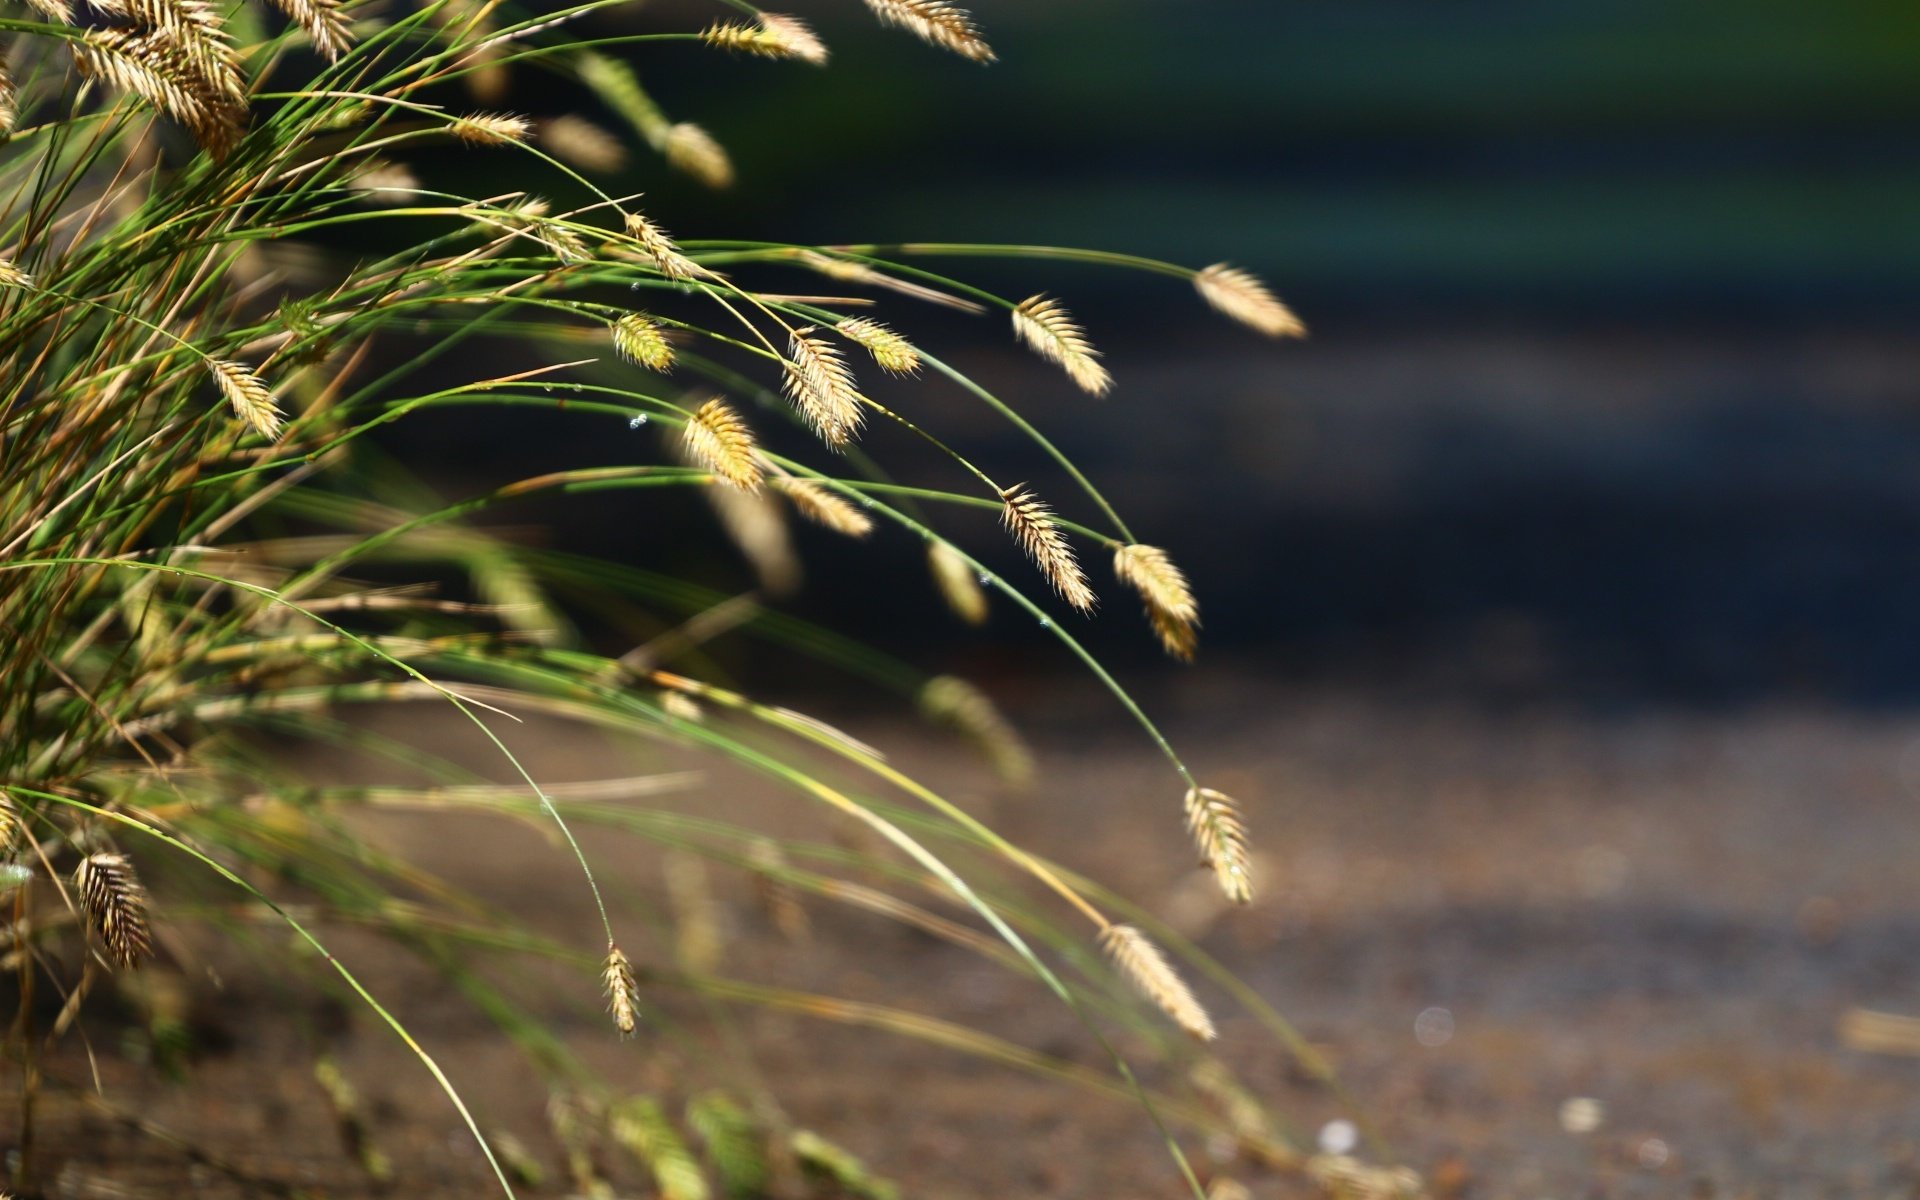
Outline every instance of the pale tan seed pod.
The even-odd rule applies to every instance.
[[[603,986],[608,996],[609,1010],[616,1029],[624,1037],[636,1033],[638,1014],[638,993],[637,982],[630,961],[617,944],[610,943],[602,971]]]
[[[72,881],[88,923],[110,959],[123,968],[134,967],[152,951],[148,925],[146,896],[130,860],[117,853],[101,852],[86,856],[77,867]]]
[[[841,320],[835,328],[845,337],[867,350],[877,364],[888,373],[901,376],[917,374],[922,365],[919,353],[906,338],[878,321],[862,317]]]
[[[788,359],[785,364],[785,391],[796,408],[818,436],[831,447],[839,448],[847,444],[858,431],[864,418],[854,379],[838,349],[818,336],[809,327],[796,330],[790,335]]]
[[[665,135],[663,152],[670,166],[687,174],[711,188],[726,189],[735,181],[735,169],[728,153],[702,126],[689,122],[680,122],[670,126]]]
[[[670,372],[675,362],[675,352],[660,325],[645,314],[629,313],[617,319],[611,326],[612,336],[616,350],[628,361],[660,373]]]
[[[27,289],[33,286],[32,278],[29,274],[15,266],[11,260],[4,256],[0,256],[0,287]]]
[[[1034,774],[1034,759],[1026,743],[988,695],[969,681],[955,676],[944,675],[928,680],[919,693],[919,707],[929,719],[958,731],[976,746],[1006,783],[1016,788],[1028,786]]]
[[[1189,1034],[1202,1041],[1211,1041],[1218,1035],[1210,1017],[1158,948],[1139,930],[1129,925],[1116,924],[1105,927],[1099,937],[1102,948],[1116,967],[1140,993],[1155,1004]]]
[[[742,419],[722,399],[715,397],[705,402],[689,419],[684,430],[684,446],[694,459],[710,468],[717,476],[732,486],[748,492],[757,491],[765,478],[757,457],[757,447],[751,432]]]
[[[664,277],[675,282],[691,279],[719,279],[717,274],[685,257],[665,230],[640,213],[632,212],[625,215],[627,233],[639,242],[643,250]]]
[[[276,7],[307,34],[314,51],[329,63],[337,62],[352,46],[351,22],[344,11],[342,0],[272,0]]]
[[[823,67],[829,59],[828,49],[806,23],[796,16],[774,13],[759,13],[755,24],[739,22],[717,22],[702,32],[702,38],[715,47],[732,52],[774,59],[792,59]]]
[[[975,626],[984,625],[989,613],[987,595],[972,567],[961,554],[948,543],[935,540],[928,544],[929,569],[938,590],[950,610],[965,623]]]
[[[524,142],[531,133],[532,125],[528,119],[511,114],[483,112],[456,117],[447,128],[453,137],[474,145],[495,146],[518,144]]]
[[[1002,490],[1003,524],[1060,597],[1083,614],[1090,614],[1098,602],[1072,549],[1059,528],[1050,509],[1023,484]]]
[[[1186,823],[1203,865],[1212,870],[1224,895],[1235,904],[1248,904],[1253,897],[1245,828],[1237,803],[1230,797],[1214,789],[1195,786],[1189,789],[1184,800]]]
[[[283,427],[282,415],[271,391],[253,372],[241,364],[221,359],[208,359],[207,364],[221,392],[239,418],[268,440],[277,440]]]
[[[543,121],[539,127],[539,139],[556,156],[585,170],[603,173],[614,173],[624,168],[628,160],[626,148],[614,135],[593,122],[574,114],[563,114]]]
[[[1013,326],[1018,338],[1045,359],[1059,365],[1076,385],[1094,396],[1104,396],[1112,387],[1112,378],[1099,360],[1099,352],[1091,345],[1083,330],[1060,303],[1042,294],[1028,298],[1015,308],[1012,315]]]
[[[1270,337],[1304,337],[1308,330],[1291,309],[1276,297],[1260,279],[1251,273],[1220,262],[1199,271],[1194,278],[1195,287],[1204,300],[1217,311]]]
[[[1198,606],[1186,577],[1163,549],[1142,544],[1130,544],[1117,548],[1114,559],[1114,570],[1118,579],[1141,595],[1149,618],[1169,654],[1184,661],[1190,661],[1197,646]]]
[[[796,511],[812,522],[849,537],[864,538],[872,533],[875,524],[862,510],[831,489],[813,480],[780,473],[771,478],[772,485],[786,495]]]
[[[754,881],[756,898],[763,912],[780,934],[790,942],[801,943],[811,939],[811,923],[806,909],[801,903],[797,889],[779,874],[788,868],[787,860],[778,843],[767,837],[756,837],[747,846],[749,860],[755,872]]]
[[[988,63],[996,61],[996,56],[975,25],[969,12],[943,0],[866,0],[867,5],[883,23],[905,30],[931,44],[951,51],[975,62]]]

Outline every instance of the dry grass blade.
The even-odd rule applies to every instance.
[[[558,157],[586,170],[604,173],[613,173],[625,167],[628,157],[624,145],[610,132],[586,119],[575,114],[563,114],[543,121],[539,130],[540,140]]]
[[[1023,787],[1031,781],[1034,771],[1033,757],[1023,739],[987,694],[965,679],[947,675],[928,680],[919,693],[920,709],[929,719],[957,730],[977,746],[1004,781],[1015,787]]]
[[[315,52],[330,63],[336,62],[352,46],[351,25],[341,0],[273,0],[274,5],[292,21],[305,31]]]
[[[996,61],[996,56],[975,25],[969,12],[943,0],[866,0],[867,5],[883,23],[907,30],[929,43],[946,49],[976,62],[989,63]]]
[[[1216,310],[1270,337],[1304,337],[1308,331],[1292,310],[1275,296],[1259,278],[1247,271],[1220,262],[1201,270],[1194,278],[1195,287],[1206,302]]]
[[[684,438],[688,452],[726,482],[745,491],[756,491],[762,484],[764,476],[756,455],[757,446],[751,432],[742,419],[722,399],[715,397],[705,402],[691,417],[685,427]]]
[[[987,595],[969,563],[946,542],[934,541],[929,543],[928,552],[929,570],[942,597],[951,611],[968,625],[978,626],[984,624],[989,614]]]
[[[257,432],[270,440],[277,440],[283,423],[279,408],[269,388],[251,371],[241,364],[221,359],[208,359],[208,365],[221,392],[239,418]]]
[[[1149,618],[1169,654],[1184,661],[1191,661],[1197,646],[1198,608],[1186,576],[1164,551],[1152,546],[1131,543],[1115,551],[1114,570],[1118,579],[1141,595]]]
[[[812,480],[781,474],[772,479],[774,486],[788,497],[796,511],[814,523],[850,537],[865,538],[875,529],[872,519],[838,493]]]
[[[702,32],[702,38],[713,46],[727,51],[775,59],[795,59],[819,66],[825,65],[829,56],[827,48],[803,19],[787,14],[759,13],[755,24],[739,22],[717,22]]]
[[[799,264],[841,282],[864,284],[892,291],[905,296],[976,315],[987,311],[983,306],[975,302],[940,290],[885,274],[864,263],[804,249],[795,256]]]
[[[1248,858],[1245,827],[1236,801],[1217,790],[1195,786],[1187,791],[1184,803],[1187,826],[1204,865],[1212,869],[1224,895],[1235,904],[1248,904],[1252,899],[1251,877]]]
[[[637,982],[629,959],[617,945],[610,943],[602,970],[602,982],[609,999],[609,1008],[615,1027],[622,1036],[633,1036],[637,1027]]]
[[[134,967],[152,951],[145,895],[131,862],[119,853],[100,852],[88,856],[81,861],[73,877],[73,884],[88,923],[114,962],[123,967]]]
[[[1140,993],[1155,1004],[1189,1034],[1202,1041],[1211,1041],[1218,1035],[1210,1017],[1158,948],[1139,930],[1129,925],[1113,924],[1101,931],[1099,940],[1103,950],[1118,969]]]
[[[635,212],[626,214],[625,223],[628,234],[639,242],[643,250],[663,276],[675,282],[691,279],[716,279],[717,274],[685,257],[679,250],[667,231],[642,214]]]
[[[1044,358],[1061,366],[1076,385],[1094,396],[1104,396],[1112,387],[1112,379],[1082,329],[1060,303],[1043,295],[1036,295],[1025,300],[1014,309],[1012,319],[1017,337]]]
[[[785,391],[798,410],[818,436],[830,446],[838,448],[845,445],[859,431],[863,418],[854,380],[838,350],[821,338],[810,327],[793,331],[789,343],[789,357],[786,363]]]
[[[618,318],[612,325],[612,336],[616,350],[629,361],[657,372],[668,373],[674,365],[675,353],[660,326],[644,314],[630,313]]]
[[[457,117],[449,126],[449,133],[456,138],[474,145],[489,146],[509,145],[524,142],[531,132],[531,123],[526,118],[510,114],[492,113],[476,113]]]
[[[1049,508],[1022,484],[1002,490],[1003,523],[1022,549],[1063,599],[1081,613],[1091,613],[1097,601],[1071,547],[1057,525]]]
[[[835,327],[843,336],[866,349],[880,367],[891,374],[904,376],[916,374],[922,365],[919,353],[905,337],[881,323],[870,318],[858,317],[843,320]]]
[[[727,188],[735,181],[735,169],[726,151],[702,126],[689,122],[680,122],[671,126],[666,133],[663,151],[670,165],[712,188]]]

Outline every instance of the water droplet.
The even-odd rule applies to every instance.
[[[1041,617],[1038,623],[1041,629],[1045,629],[1050,627],[1051,623],[1049,619],[1045,617]]]
[[[991,582],[991,576],[983,571],[977,577],[977,582],[982,586],[988,586]]]
[[[1348,1155],[1355,1149],[1359,1141],[1359,1134],[1356,1126],[1351,1120],[1337,1119],[1328,1122],[1320,1129],[1317,1140],[1321,1150],[1328,1155]]]
[[[636,413],[629,419],[629,429],[638,429],[644,426],[648,423],[648,418],[646,414],[642,413]]]

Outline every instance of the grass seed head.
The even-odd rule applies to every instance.
[[[1017,337],[1042,357],[1061,366],[1075,384],[1096,397],[1105,395],[1112,386],[1112,377],[1098,360],[1100,355],[1087,339],[1083,330],[1059,302],[1043,295],[1035,295],[1022,302],[1013,310],[1012,321]]]
[[[653,371],[667,374],[674,365],[675,353],[659,324],[644,314],[630,313],[617,319],[612,326],[612,336],[616,350],[629,361]]]
[[[573,114],[563,114],[543,121],[539,128],[539,138],[556,156],[585,170],[603,173],[614,173],[625,167],[628,157],[625,146],[610,132],[583,117]]]
[[[1083,614],[1090,614],[1098,602],[1072,549],[1059,528],[1050,509],[1022,484],[1002,490],[1003,523],[1020,546],[1061,598]]]
[[[812,327],[795,330],[789,339],[789,354],[785,366],[785,390],[789,398],[817,435],[832,448],[844,447],[859,430],[864,419],[854,379],[838,349],[817,335]]]
[[[866,0],[867,5],[883,23],[906,30],[927,42],[951,51],[975,62],[988,63],[996,61],[996,56],[975,25],[969,12],[943,0]]]
[[[1113,924],[1100,933],[1100,945],[1115,966],[1140,993],[1155,1004],[1189,1034],[1202,1041],[1211,1041],[1218,1035],[1210,1017],[1158,948],[1139,930],[1129,925]]]
[[[732,52],[774,59],[793,59],[824,67],[829,57],[829,51],[806,22],[796,16],[762,12],[754,23],[736,22],[716,22],[702,33],[702,38],[715,47]]]
[[[864,538],[872,533],[874,526],[872,518],[837,492],[814,480],[782,474],[772,478],[773,485],[786,496],[798,513],[814,523],[849,537]]]
[[[843,336],[866,349],[880,367],[890,374],[902,376],[917,374],[921,366],[921,359],[918,352],[906,338],[878,321],[862,317],[844,319],[835,327]]]
[[[757,491],[765,477],[757,458],[757,447],[751,432],[742,419],[722,399],[715,397],[705,402],[689,419],[684,430],[685,447],[694,459],[712,469],[716,475],[729,484],[744,491]]]
[[[1149,545],[1132,544],[1119,547],[1115,552],[1114,569],[1118,579],[1141,595],[1148,617],[1169,654],[1184,661],[1190,661],[1197,646],[1198,608],[1186,576],[1164,551]]]
[[[970,682],[957,676],[943,675],[929,680],[920,690],[919,701],[922,712],[931,720],[954,729],[970,740],[988,760],[1003,780],[1015,788],[1029,784],[1035,771],[1032,753],[1017,731],[987,694]]]
[[[314,51],[329,63],[337,62],[352,46],[351,23],[344,11],[342,0],[273,0],[275,7],[306,32]]]
[[[152,952],[147,916],[147,900],[131,862],[119,853],[99,852],[82,859],[73,876],[73,885],[88,923],[111,959],[121,967],[132,968]]]
[[[735,178],[735,170],[727,151],[702,127],[689,121],[671,125],[665,136],[664,153],[669,164],[711,188],[722,189],[731,186]]]
[[[636,1032],[638,1015],[637,998],[637,982],[629,959],[617,945],[611,943],[603,965],[602,976],[603,986],[608,996],[609,1008],[615,1027],[622,1036],[631,1036]]]
[[[518,144],[526,141],[532,129],[531,122],[524,117],[508,114],[482,112],[457,117],[448,125],[449,133],[456,138],[474,145],[495,146]]]
[[[959,552],[946,542],[936,540],[929,543],[928,552],[929,570],[942,597],[950,610],[965,623],[975,626],[984,625],[989,613],[987,595],[972,567]]]
[[[690,279],[709,280],[719,278],[715,273],[685,257],[666,230],[638,212],[630,212],[625,215],[626,232],[640,243],[642,249],[658,269],[669,281],[678,282]]]
[[[1206,302],[1217,311],[1270,337],[1304,337],[1308,330],[1287,305],[1277,298],[1256,275],[1221,262],[1201,270],[1194,278],[1195,287]]]
[[[11,260],[4,256],[0,256],[0,287],[27,289],[33,286],[32,278],[28,273],[18,268]]]
[[[277,440],[283,427],[282,415],[271,391],[260,378],[242,364],[220,359],[208,359],[208,365],[222,394],[240,419],[258,433],[270,440]]]
[[[1195,786],[1187,792],[1184,803],[1186,822],[1203,865],[1212,869],[1224,895],[1235,904],[1248,904],[1253,897],[1245,828],[1237,803],[1230,797],[1216,790]]]

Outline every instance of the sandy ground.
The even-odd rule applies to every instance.
[[[1251,909],[1225,913],[1205,898],[1177,835],[1178,789],[1147,746],[1082,689],[1026,697],[1044,774],[1034,793],[1005,797],[954,747],[892,717],[834,715],[1017,838],[1125,890],[1197,935],[1321,1046],[1400,1152],[1446,1194],[1480,1196],[1920,1196],[1920,1061],[1846,1049],[1836,1027],[1851,1006],[1920,1014],[1920,716],[1780,705],[1737,712],[1480,710],[1330,687],[1297,690],[1199,677],[1162,696],[1158,709],[1203,776],[1247,805],[1263,887]],[[918,1196],[1178,1196],[1180,1183],[1138,1110],[907,1040],[748,1009],[738,1013],[747,1040],[795,1120],[826,1130]],[[383,1030],[231,966],[195,987],[214,1042],[183,1087],[160,1084],[124,1059],[111,1021],[94,1025],[91,1042],[107,1098],[282,1183],[346,1196],[369,1190],[342,1153],[304,1052],[325,1039],[363,1092],[381,1145],[399,1164],[392,1195],[483,1195],[484,1169],[434,1086]],[[1090,1066],[1100,1061],[1085,1034],[1038,990],[950,946],[863,915],[816,905],[810,951],[772,938],[745,893],[722,890],[736,928],[729,955],[751,979],[930,1010]],[[487,1127],[511,1129],[557,1168],[541,1114],[546,1093],[519,1055],[439,981],[371,943],[342,934],[339,947],[444,1063]],[[384,820],[372,833],[537,925],[591,949],[592,910],[564,860],[518,825],[435,815]],[[66,1099],[42,1113],[43,1163],[62,1196],[154,1196],[223,1190],[216,1177]],[[625,1086],[674,1089],[684,1067],[716,1049],[681,1032],[686,1003],[663,999],[652,1034],[616,1044],[577,979],[555,974],[539,1010],[565,1042]],[[1200,988],[1222,1019],[1222,1047],[1310,1144],[1337,1109],[1216,991]],[[708,790],[671,801],[697,813],[751,814],[787,832],[823,837],[818,816],[755,782],[719,773]],[[542,729],[520,735],[543,778],[588,779],[635,766],[586,736]],[[660,899],[657,859],[613,841],[594,843],[616,901]],[[1258,1197],[1306,1194],[1299,1182],[1235,1167]],[[1598,1128],[1570,1133],[1562,1110],[1575,1098],[1597,1101]],[[52,1069],[83,1080],[88,1061],[72,1041]],[[1203,1172],[1222,1166],[1192,1145]]]

